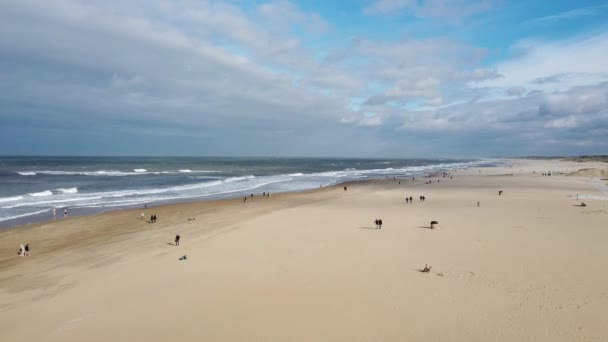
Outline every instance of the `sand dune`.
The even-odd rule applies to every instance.
[[[585,168],[574,172],[567,174],[567,176],[580,177],[608,177],[608,170],[593,168]]]

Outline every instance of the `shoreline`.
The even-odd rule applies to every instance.
[[[52,216],[50,209],[45,213],[32,215],[28,215],[18,218],[4,221],[0,221],[0,231],[26,227],[33,224],[43,224],[62,220],[64,219],[61,210],[58,210],[56,219],[44,219],[43,216]],[[204,199],[206,198],[202,197],[189,199],[185,198],[180,200],[154,202],[148,203],[148,209],[177,204],[208,202],[227,200],[233,200],[243,198],[243,196],[229,196]],[[135,206],[117,206],[116,209],[103,210],[87,209],[78,208],[69,211],[69,217],[76,217],[91,216],[118,211],[139,210],[145,210],[142,203]],[[369,179],[351,180],[347,180],[321,187],[324,188],[339,187],[348,184],[355,184],[363,182],[372,182],[386,179],[384,178],[367,178]],[[277,192],[272,194],[283,194],[298,193],[316,190],[319,188],[310,188],[306,189]],[[420,178],[427,177],[433,173],[429,173],[416,176]],[[403,176],[394,176],[395,179],[410,179]],[[503,162],[511,160],[512,159],[496,159]],[[261,196],[261,193],[254,192],[254,196]],[[450,170],[450,172],[460,171],[465,169]],[[490,168],[496,166],[484,166],[480,168]],[[64,207],[57,207],[61,209]]]

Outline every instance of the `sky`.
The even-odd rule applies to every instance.
[[[608,4],[604,1],[412,0],[294,1],[118,0],[91,1],[63,0],[0,0],[0,155],[273,156],[346,157],[467,157],[608,154]]]

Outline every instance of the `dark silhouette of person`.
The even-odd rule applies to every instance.
[[[383,228],[382,227],[382,222],[383,224],[382,219],[379,219],[378,221],[379,229]]]
[[[406,197],[405,199],[407,204],[408,202],[409,204],[409,197]]]
[[[410,196],[409,199],[410,203],[413,203],[413,197]]]
[[[150,220],[151,223],[155,222],[154,221],[154,215],[151,215]]]
[[[179,246],[180,240],[180,236],[178,233],[175,238],[175,245],[178,246]]]
[[[26,244],[24,248],[25,252],[25,256],[29,256],[30,248],[29,249],[29,244]]]
[[[375,222],[376,228],[377,230],[379,227],[379,220],[377,219],[373,222]]]

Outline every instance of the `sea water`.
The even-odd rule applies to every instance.
[[[239,197],[266,192],[276,193],[298,191],[332,185],[347,181],[392,177],[415,177],[439,171],[447,171],[474,167],[495,166],[503,162],[496,159],[349,159],[327,158],[249,158],[221,157],[0,157],[0,227],[7,227],[15,225],[52,219],[53,208],[56,208],[57,216],[61,218],[66,207],[69,215],[87,214],[126,208],[132,208],[187,201]]]

